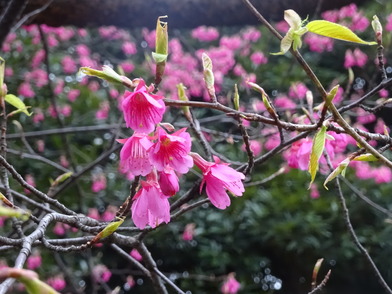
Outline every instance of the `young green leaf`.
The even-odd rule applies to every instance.
[[[326,100],[326,106],[329,107],[329,106],[332,102],[335,97],[337,92],[339,88],[339,85],[335,85],[327,95]]]
[[[22,112],[29,116],[33,113],[29,113],[27,110],[29,107],[25,105],[23,101],[18,97],[12,94],[7,94],[5,97],[5,101],[15,107],[18,110],[15,112]]]
[[[357,43],[367,45],[377,45],[377,42],[371,42],[365,41],[360,38],[353,32],[348,28],[339,24],[323,20],[316,20],[308,23],[306,26],[309,32],[312,32],[322,36],[328,37],[345,41]]]
[[[310,186],[313,182],[317,173],[319,165],[319,160],[321,156],[324,149],[325,144],[327,127],[323,125],[319,131],[315,136],[313,140],[313,143],[311,152],[309,165],[309,169],[308,169],[311,176],[311,181],[309,187],[310,189]]]
[[[373,154],[367,153],[360,155],[355,157],[353,160],[356,161],[378,161],[378,157],[377,159]]]
[[[341,162],[338,166],[326,179],[323,185],[326,190],[328,190],[326,184],[334,179],[339,175],[342,174],[342,176],[345,176],[345,172],[350,162],[349,158],[347,158]]]
[[[28,220],[29,216],[29,213],[20,209],[15,209],[7,207],[0,205],[0,217],[14,217],[19,218],[23,221],[24,221]]]

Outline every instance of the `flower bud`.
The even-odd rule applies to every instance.
[[[214,75],[212,69],[212,62],[209,56],[205,53],[203,53],[202,56],[203,71],[204,79],[207,89],[208,93],[209,93],[210,97],[215,97],[214,79]]]
[[[381,24],[377,16],[375,14],[371,23],[376,36],[376,39],[378,44],[382,44],[382,35],[383,29]]]

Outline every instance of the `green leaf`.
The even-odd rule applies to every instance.
[[[378,157],[377,159],[373,154],[367,153],[360,155],[355,157],[353,160],[356,161],[378,161]]]
[[[289,51],[293,42],[293,31],[291,28],[283,38],[281,41],[280,48],[281,51],[276,53],[269,53],[272,55],[282,55]]]
[[[11,112],[14,114],[20,112],[22,112],[29,116],[31,116],[32,113],[30,113],[26,110],[31,107],[26,106],[22,100],[18,97],[12,94],[7,94],[5,97],[5,101],[15,107],[18,110],[15,112]]]
[[[126,219],[122,218],[117,221],[109,223],[101,232],[100,231],[96,237],[98,237],[98,239],[106,238],[107,237],[114,233],[118,228],[124,221]]]
[[[161,54],[154,52],[152,52],[152,56],[156,64],[159,63],[165,62],[167,59],[168,55],[166,54]]]
[[[61,294],[55,290],[50,286],[37,278],[29,279],[31,278],[21,277],[17,279],[24,284],[28,293],[31,294]]]
[[[319,131],[315,136],[313,140],[312,150],[311,152],[309,165],[309,169],[308,169],[311,176],[311,181],[309,187],[310,189],[310,186],[313,182],[317,173],[319,165],[319,160],[321,156],[324,149],[325,144],[327,127],[323,125]]]
[[[316,20],[308,23],[306,27],[309,31],[317,34],[323,36],[341,40],[351,42],[368,45],[377,45],[377,42],[371,42],[365,41],[360,38],[353,32],[348,28],[339,24],[323,20]]]
[[[1,205],[0,206],[0,217],[14,217],[19,218],[23,221],[29,220],[28,219],[30,214],[29,213],[25,211],[20,209],[16,209],[5,207]]]
[[[113,69],[108,66],[104,65],[102,71],[93,69],[88,67],[81,67],[80,70],[82,73],[90,76],[94,76],[113,83],[120,83],[122,84],[124,82],[123,77],[116,73]]]
[[[326,184],[334,179],[339,175],[342,174],[342,176],[345,176],[345,172],[347,168],[348,164],[349,166],[350,160],[347,158],[341,162],[338,166],[326,179],[323,185],[326,190],[328,190]]]
[[[329,107],[329,106],[332,102],[335,97],[338,90],[339,89],[339,85],[336,85],[336,86],[332,88],[330,92],[327,94],[326,101],[326,106]]]
[[[73,175],[73,172],[69,172],[65,173],[59,176],[51,183],[51,187],[53,187],[57,186],[61,183],[68,179],[69,178]]]

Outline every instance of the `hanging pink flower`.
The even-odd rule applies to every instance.
[[[142,256],[136,248],[133,248],[130,253],[130,257],[131,256],[138,261],[140,261],[144,258]]]
[[[195,223],[190,223],[186,225],[184,231],[182,235],[182,239],[185,241],[189,241],[193,240],[193,239],[195,232]]]
[[[183,174],[187,173],[192,166],[193,166],[193,162],[192,158],[189,154],[191,147],[191,139],[189,133],[186,132],[186,128],[181,129],[172,134],[167,134],[164,128],[158,127],[157,132],[158,141],[149,149],[150,159],[158,171],[163,171],[167,165],[172,168],[177,172]]]
[[[40,267],[42,263],[42,259],[40,253],[37,251],[35,251],[29,258],[28,256],[27,263],[27,268],[31,270],[32,270],[36,269]]]
[[[139,83],[134,92],[126,91],[124,97],[122,104],[122,108],[124,113],[124,116],[127,126],[131,128],[135,131],[143,133],[149,133],[155,130],[155,125],[162,121],[163,115],[165,111],[165,106],[163,100],[162,101],[163,96],[154,95],[147,92],[147,89],[144,81],[140,78]]]
[[[173,168],[172,168],[168,166],[161,172],[159,172],[159,184],[163,193],[167,196],[172,196],[176,194],[179,190],[179,180]]]
[[[148,138],[145,134],[134,133],[132,137],[125,139],[119,139],[118,142],[124,144],[121,150],[120,155],[121,166],[127,171],[131,172],[134,176],[140,175],[145,176],[151,172],[152,167],[147,150],[152,144]]]
[[[100,265],[96,265],[92,270],[92,274],[95,281],[98,282],[102,283],[103,282],[105,283],[109,281],[112,274],[110,270],[104,265],[98,264]]]
[[[48,284],[52,287],[57,291],[60,291],[64,289],[66,285],[66,283],[63,277],[64,276],[59,275],[57,276],[52,277],[47,280],[47,284]]]
[[[240,284],[235,278],[235,274],[234,273],[230,273],[221,288],[221,292],[224,294],[236,294],[240,288],[241,285]]]
[[[161,190],[157,181],[157,177],[156,172],[151,172],[147,177],[147,181],[142,181],[140,190],[136,194],[133,199],[132,208],[131,206],[132,215],[132,219],[134,223],[138,228],[143,229],[148,225],[154,228],[158,225],[163,222],[168,223],[170,220],[170,206],[168,201],[168,197],[163,194]]]
[[[226,191],[227,190],[236,196],[241,196],[245,190],[242,181],[245,177],[245,175],[235,170],[224,163],[220,163],[219,159],[215,157],[215,162],[209,162],[205,160],[197,153],[189,153],[193,158],[196,165],[200,168],[203,173],[203,179],[200,188],[200,192],[204,184],[206,184],[206,193],[212,204],[219,209],[224,209],[230,205],[230,199]]]

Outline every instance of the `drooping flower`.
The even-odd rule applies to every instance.
[[[100,264],[95,266],[94,267],[92,270],[92,275],[95,281],[99,283],[105,283],[109,281],[111,277],[112,273],[111,272],[105,265]]]
[[[192,166],[193,166],[193,162],[192,158],[189,154],[191,147],[191,139],[189,133],[187,133],[185,128],[181,129],[177,131],[172,134],[168,134],[162,127],[158,127],[157,132],[157,142],[149,149],[150,159],[151,161],[158,171],[162,171],[168,166],[172,168],[177,172],[183,174],[187,173]]]
[[[155,125],[162,121],[163,115],[165,111],[165,106],[163,100],[162,101],[163,96],[155,95],[151,94],[147,92],[147,88],[144,81],[140,79],[139,83],[133,92],[126,91],[124,97],[122,104],[122,108],[124,113],[124,116],[127,126],[131,128],[136,132],[147,133],[154,131]]]
[[[53,277],[52,277],[47,280],[47,284],[48,284],[56,290],[59,291],[63,290],[66,286],[66,283],[62,275],[58,275]]]
[[[27,268],[32,270],[36,269],[40,267],[42,263],[42,259],[40,253],[38,251],[34,251],[32,255],[28,257],[27,262]]]
[[[159,172],[159,184],[163,193],[167,196],[172,196],[176,194],[179,190],[179,180],[174,170],[174,169],[169,166],[167,166],[163,171]]]
[[[221,292],[224,294],[236,294],[240,288],[241,285],[240,284],[235,278],[234,273],[230,273],[221,288]]]
[[[133,248],[130,253],[131,256],[138,261],[140,261],[144,258],[142,256],[136,248]]]
[[[230,199],[226,191],[227,190],[236,196],[241,196],[245,190],[242,181],[245,177],[245,175],[235,170],[224,163],[220,163],[219,159],[215,157],[215,162],[209,162],[205,160],[197,153],[190,153],[193,158],[196,165],[200,168],[203,173],[203,179],[200,187],[200,191],[202,189],[204,184],[206,184],[206,193],[212,204],[219,209],[224,209],[230,205]]]
[[[193,240],[193,239],[195,232],[195,223],[190,223],[186,225],[184,231],[182,235],[182,239],[185,241],[189,241]]]
[[[157,181],[157,176],[155,171],[147,175],[147,181],[142,181],[140,190],[136,194],[133,199],[132,208],[131,206],[132,215],[132,219],[134,223],[138,228],[143,229],[148,225],[154,228],[158,225],[163,222],[168,223],[170,220],[170,206],[168,201],[168,197],[163,194]]]
[[[152,143],[150,142],[145,134],[134,133],[131,138],[124,139],[120,139],[117,141],[124,144],[121,150],[120,155],[120,159],[122,167],[127,171],[132,173],[134,176],[140,175],[145,176],[150,173],[152,169],[152,165],[149,159],[149,156],[147,150],[151,145]]]

